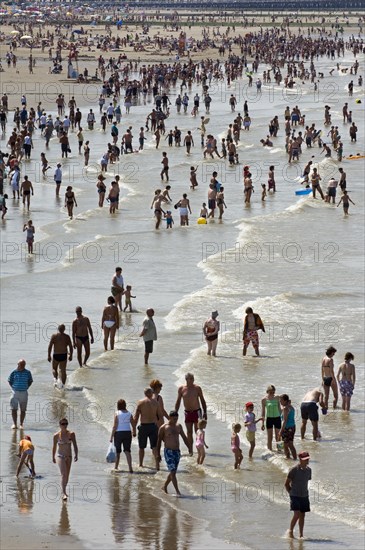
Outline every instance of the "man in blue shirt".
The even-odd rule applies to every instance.
[[[26,369],[25,370],[26,362],[23,358],[18,363],[17,369],[14,370],[10,375],[8,379],[9,384],[12,390],[12,396],[10,401],[13,423],[12,429],[17,429],[17,413],[19,407],[20,409],[20,429],[23,429],[23,425],[26,413],[28,398],[28,389],[33,382],[33,379],[30,371]]]

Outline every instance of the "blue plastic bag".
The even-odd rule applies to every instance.
[[[116,451],[115,447],[113,443],[110,443],[108,449],[106,457],[106,461],[109,463],[114,463],[116,459]]]

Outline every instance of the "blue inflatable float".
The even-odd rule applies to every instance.
[[[310,188],[306,188],[304,189],[300,189],[295,191],[295,194],[298,195],[307,195],[311,193],[312,191],[312,189]]]

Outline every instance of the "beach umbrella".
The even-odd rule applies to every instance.
[[[37,19],[37,22],[40,23],[44,23],[45,21],[41,19]]]
[[[9,33],[13,35],[20,34],[20,31],[14,30]]]
[[[32,39],[32,36],[28,35],[23,35],[21,38],[21,40],[26,39]]]

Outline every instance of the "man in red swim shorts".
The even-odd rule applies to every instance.
[[[188,372],[185,377],[186,385],[179,387],[177,400],[175,406],[175,410],[178,411],[181,403],[181,398],[183,401],[185,412],[185,422],[187,429],[187,437],[189,444],[189,453],[191,457],[193,453],[193,426],[196,433],[198,426],[198,422],[200,418],[207,419],[207,415],[206,404],[201,387],[194,384],[194,375]],[[202,413],[202,408],[203,410],[203,416]]]

